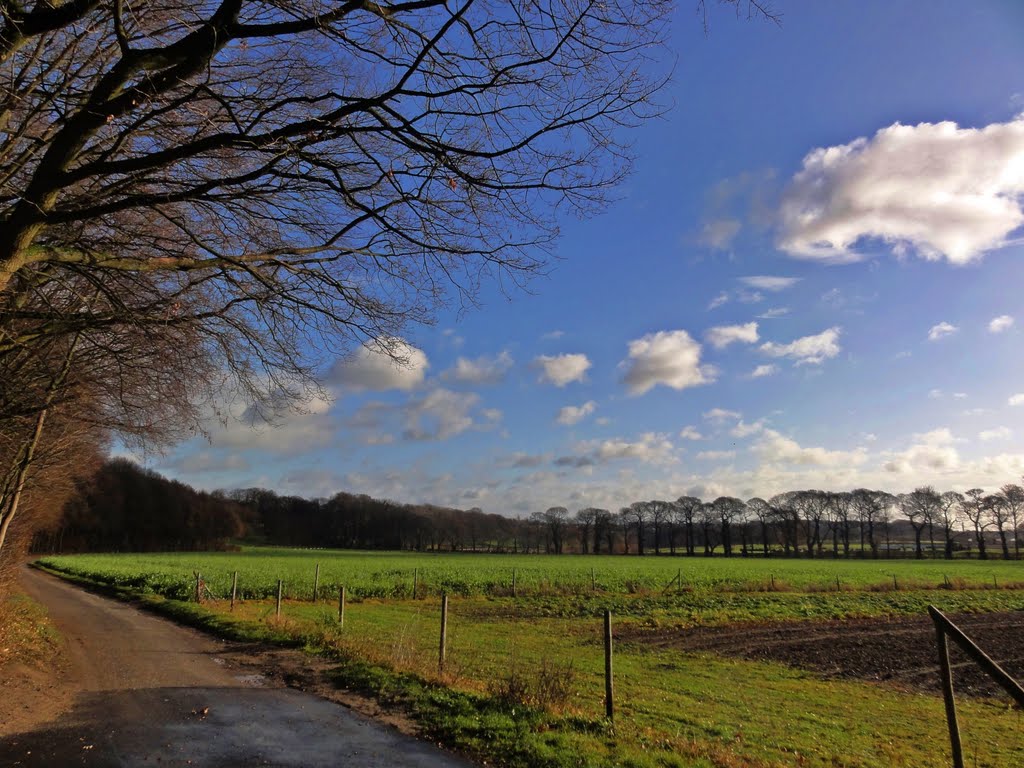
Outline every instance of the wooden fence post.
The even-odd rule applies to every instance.
[[[606,715],[609,720],[614,720],[613,685],[612,637],[611,616],[610,609],[605,609],[604,614],[604,636],[605,658],[605,671]]]
[[[949,655],[948,644],[946,633],[940,626],[936,625],[937,640],[946,716],[950,737],[954,768],[964,768],[961,739],[957,717]]]
[[[238,572],[234,570],[233,575],[231,593],[231,598],[230,607],[233,612],[235,604],[237,597],[237,586]]]
[[[314,604],[317,602],[317,598],[319,585],[320,575],[320,564],[316,562],[314,580],[313,593],[312,600]]]
[[[517,597],[516,571],[515,567],[512,571],[512,594],[513,598]]]
[[[276,609],[275,614],[276,618],[280,618],[281,614],[282,593],[283,589],[283,581],[278,579],[278,585],[276,599]]]
[[[196,578],[195,593],[195,599],[197,604],[202,602],[202,580],[201,573],[197,571],[195,574]]]
[[[418,590],[418,568],[414,568],[414,578],[412,598],[417,600]]]
[[[442,593],[441,606],[441,622],[439,648],[439,674],[443,674],[444,670],[446,655],[447,616],[448,601],[448,597],[446,593]]]
[[[899,589],[896,574],[893,574],[893,580],[894,590],[898,590]]]
[[[346,590],[345,586],[341,586],[339,592],[338,615],[339,628],[344,628],[345,607],[346,597]]]
[[[592,566],[591,572],[592,582],[592,591],[596,591],[596,575],[595,570]]]

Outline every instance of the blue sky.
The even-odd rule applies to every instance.
[[[1020,353],[1024,314],[1024,2],[838,3],[778,0],[782,28],[716,13],[708,37],[686,2],[674,21],[671,48],[678,56],[666,116],[633,132],[637,165],[605,215],[564,221],[549,275],[507,297],[488,285],[476,309],[440,313],[436,326],[410,328],[402,343],[410,365],[398,370],[367,349],[332,368],[325,382],[332,396],[285,418],[280,428],[255,431],[234,423],[147,461],[158,470],[205,489],[261,486],[310,497],[341,490],[518,515],[557,505],[618,507],[638,499],[768,495],[787,489],[877,487],[899,492],[927,483],[943,489],[1018,483],[1024,470],[1024,364]]]

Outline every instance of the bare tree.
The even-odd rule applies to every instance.
[[[985,496],[983,488],[971,488],[964,493],[967,499],[963,505],[964,514],[972,524],[977,545],[979,559],[988,559],[985,538],[985,531],[990,524],[987,508],[984,500]]]
[[[658,500],[652,500],[646,503],[650,514],[651,525],[653,529],[655,554],[660,556],[661,550],[662,536],[664,528],[671,523],[672,504],[670,502]]]
[[[651,516],[652,511],[651,502],[639,501],[631,504],[629,508],[629,515],[636,532],[637,554],[643,556],[645,552],[646,525]]]
[[[866,532],[867,542],[873,557],[878,558],[879,543],[876,535],[878,527],[882,522],[888,511],[895,503],[895,497],[889,493],[862,488],[853,490],[851,499],[862,528]]]
[[[931,524],[940,507],[940,495],[930,486],[918,487],[909,494],[901,494],[896,498],[901,510],[913,528],[915,539],[915,557],[919,559],[923,557],[922,537],[924,529]]]
[[[1021,522],[1024,515],[1024,487],[1014,484],[1007,484],[1001,487],[1001,494],[1005,501],[1006,507],[1010,517],[1014,541],[1014,553],[1015,559],[1020,559]]]
[[[547,508],[547,510],[540,516],[547,529],[548,535],[550,539],[554,554],[562,554],[564,549],[565,537],[569,516],[568,510],[564,507],[558,506]]]
[[[754,497],[746,501],[746,507],[757,520],[759,524],[763,557],[769,557],[769,546],[768,527],[773,518],[773,511],[769,503],[760,497]]]
[[[678,524],[682,525],[684,530],[686,555],[691,556],[695,555],[695,518],[702,505],[700,498],[689,496],[682,496],[675,501],[674,512]]]
[[[718,522],[718,518],[717,511],[713,503],[707,502],[701,504],[697,511],[698,519],[700,524],[703,542],[704,556],[709,557],[713,556],[716,545],[715,532]]]
[[[576,528],[580,544],[580,552],[587,555],[589,551],[591,532],[595,525],[597,509],[593,508],[586,508],[578,511],[574,518],[576,524]],[[595,553],[598,551],[595,546]]]
[[[1010,554],[1007,530],[1007,525],[1012,523],[1010,510],[1005,495],[997,493],[985,497],[984,503],[988,510],[992,522],[995,526],[998,534],[1004,560],[1010,559]]]
[[[956,524],[960,521],[965,501],[964,495],[954,491],[947,491],[940,495],[936,518],[940,525],[944,539],[944,558],[953,560],[955,545],[955,536]]]
[[[742,500],[732,497],[719,497],[711,503],[719,522],[721,535],[721,539],[725,556],[730,558],[733,548],[733,527],[746,508]]]
[[[798,556],[800,552],[798,536],[799,526],[799,516],[797,507],[795,503],[797,492],[786,492],[772,497],[768,502],[771,509],[771,517],[775,520],[782,535],[784,552],[787,557],[792,553]]]

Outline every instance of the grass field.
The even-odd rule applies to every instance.
[[[506,765],[751,766],[938,766],[950,764],[941,698],[882,684],[828,678],[780,664],[685,652],[632,640],[618,643],[615,660],[617,715],[613,726],[603,718],[603,652],[600,614],[606,606],[614,612],[616,633],[635,638],[645,630],[757,621],[921,614],[929,602],[951,612],[1024,610],[1024,590],[1008,588],[1024,579],[1024,564],[999,562],[809,561],[742,559],[429,555],[255,549],[231,554],[109,555],[45,558],[48,566],[143,593],[169,611],[237,637],[293,637],[346,659],[336,670],[338,684],[368,691],[413,713],[431,737]],[[1004,699],[962,698],[959,711],[970,765],[1012,767],[1024,763],[1024,722]],[[174,601],[190,596],[199,569],[215,595],[224,598],[236,569],[245,599],[232,611],[223,599],[196,606]],[[438,671],[439,590],[450,592],[448,662],[443,674]],[[344,628],[337,626],[336,586],[343,584],[356,599],[347,606]],[[274,617],[272,594],[280,577],[289,586],[281,620]],[[310,603],[315,564],[321,563],[321,603]],[[683,590],[663,588],[681,572]],[[411,599],[414,568],[420,588],[419,599]],[[512,569],[516,574],[517,596],[511,597]]]

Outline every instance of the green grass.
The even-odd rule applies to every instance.
[[[514,766],[859,766],[940,766],[950,764],[942,699],[868,683],[828,680],[777,664],[751,662],[624,642],[616,650],[617,715],[614,726],[603,718],[603,658],[600,613],[606,605],[614,611],[616,626],[673,626],[796,618],[807,619],[920,613],[929,602],[949,611],[1024,610],[1024,589],[936,589],[945,574],[958,585],[1016,581],[1017,563],[824,562],[629,558],[439,556],[258,550],[226,555],[95,556],[46,560],[104,582],[122,593],[136,589],[151,606],[229,637],[294,642],[325,651],[341,661],[334,674],[339,685],[364,691],[412,714],[431,738],[499,764]],[[313,564],[321,562],[322,582],[337,579],[364,597],[347,605],[344,629],[337,625],[335,602],[285,601],[282,620],[274,619],[273,601],[246,599],[232,613],[224,601],[198,606],[153,594],[156,586],[181,582],[186,593],[192,569],[201,569],[216,593],[225,594],[218,582],[235,570],[273,586],[282,569],[290,566],[294,584],[312,583]],[[960,699],[960,717],[969,764],[980,766],[1024,765],[1024,723],[1003,701]],[[468,596],[450,600],[448,664],[443,675],[437,669],[439,606],[433,589],[463,583]],[[427,579],[431,595],[409,600],[398,587],[414,567]],[[514,599],[495,586],[514,566],[523,594]],[[748,591],[752,582],[772,574],[791,591]],[[688,592],[661,594],[661,587],[682,567]],[[538,696],[547,681],[563,678],[569,682],[554,699]],[[882,591],[882,579],[894,573],[905,588]],[[367,597],[390,579],[392,598]],[[591,566],[603,590],[590,591]],[[840,574],[842,590],[835,591],[834,575]]]
[[[249,599],[274,595],[278,578],[284,581],[285,597],[310,599],[316,562],[321,564],[320,594],[332,597],[343,584],[353,598],[399,598],[412,596],[414,572],[418,573],[420,594],[503,595],[511,593],[513,571],[518,592],[529,594],[589,594],[593,580],[601,593],[659,593],[679,574],[685,589],[701,591],[764,591],[772,588],[805,591],[837,589],[854,590],[891,588],[894,575],[899,589],[940,587],[948,578],[965,587],[1024,585],[1024,562],[1003,561],[817,560],[744,558],[581,556],[387,553],[271,548],[249,548],[239,553],[106,554],[46,557],[42,561],[49,567],[180,599],[187,598],[194,586],[193,572],[200,571],[211,591],[220,596],[229,594],[232,573],[238,570],[240,594]]]

